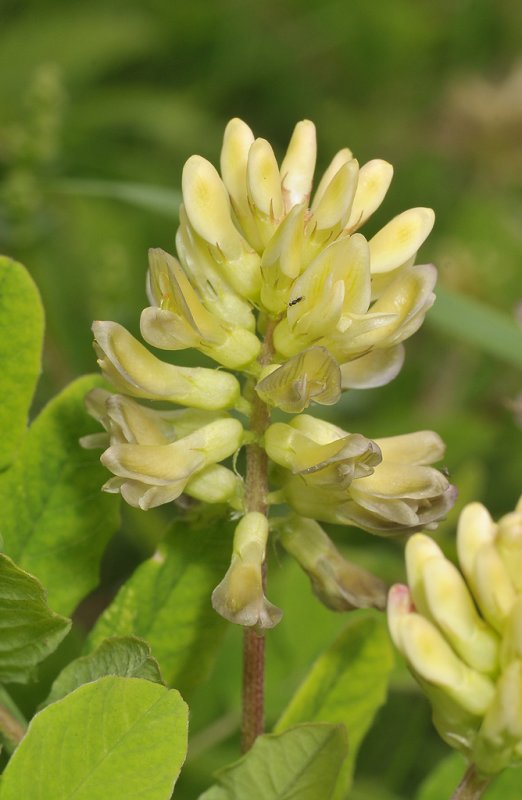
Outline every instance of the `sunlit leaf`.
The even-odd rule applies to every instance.
[[[108,541],[118,527],[118,503],[115,497],[103,494],[100,489],[107,476],[99,462],[97,452],[83,450],[78,443],[79,436],[95,430],[96,426],[87,416],[83,406],[83,399],[87,391],[102,382],[98,376],[87,376],[74,382],[48,404],[34,422],[25,437],[13,466],[0,478],[0,507],[2,511],[0,530],[4,540],[4,549],[20,566],[35,575],[47,588],[50,606],[60,613],[69,614],[84,596],[97,585],[100,557]]]
[[[27,271],[22,265],[7,258],[0,257],[0,429],[2,433],[0,445],[0,470],[6,468],[12,461],[27,424],[27,418],[37,379],[39,375],[44,328],[44,317],[39,292]]]
[[[144,641],[135,637],[115,637],[105,640],[89,655],[77,658],[66,666],[54,681],[49,695],[42,707],[59,700],[79,687],[84,684],[109,675],[140,678],[159,683],[163,682],[157,661],[151,656],[150,646]]]
[[[226,628],[225,622],[212,609],[210,599],[212,591],[222,578],[229,560],[232,528],[221,520],[198,525],[192,521],[178,520],[153,556],[142,564],[120,590],[114,601],[101,616],[89,638],[89,646],[95,646],[108,636],[136,635],[145,639],[151,646],[153,655],[157,658],[167,683],[186,691],[206,677]]]
[[[0,787],[0,800],[74,800],[139,800],[169,800],[186,753],[187,731],[187,707],[178,692],[145,680],[112,676],[84,685],[61,700],[47,707],[33,718],[26,735],[5,770]]]
[[[338,775],[346,753],[346,734],[342,725],[304,724],[290,729],[280,734],[266,735],[258,738],[252,748],[242,759],[217,773],[218,783],[201,796],[200,800],[284,800],[328,800],[332,798]]]

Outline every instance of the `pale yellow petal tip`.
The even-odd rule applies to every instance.
[[[242,562],[240,558],[234,557],[228,571],[221,582],[212,593],[212,606],[221,616],[233,623],[248,627],[255,627],[268,630],[278,624],[282,617],[282,611],[266,599],[262,587],[261,566]]]

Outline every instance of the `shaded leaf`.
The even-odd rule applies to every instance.
[[[89,645],[93,647],[109,636],[137,635],[149,642],[167,683],[186,691],[206,677],[226,628],[225,622],[212,610],[210,598],[212,591],[223,576],[229,559],[233,528],[222,520],[201,524],[179,519],[153,556],[142,564],[120,590],[114,601],[101,616],[89,638]]]
[[[384,617],[369,614],[353,615],[345,629],[330,647],[320,655],[287,707],[276,726],[276,733],[298,723],[307,721],[337,723],[343,723],[347,729],[350,748],[335,797],[343,798],[351,784],[357,751],[379,708],[385,700],[389,674],[394,660],[387,633]]]
[[[453,793],[463,777],[468,765],[459,753],[454,753],[447,758],[443,760],[423,783],[417,795],[415,800],[440,800],[440,798],[452,797]],[[522,769],[515,768],[506,770],[498,775],[482,795],[485,800],[520,800],[522,781]]]
[[[68,632],[71,625],[70,621],[52,612],[46,602],[46,592],[37,579],[15,565],[9,557],[0,554],[0,681],[24,683],[31,679],[35,666],[53,652]]]
[[[42,705],[44,707],[59,700],[79,687],[84,684],[109,675],[140,678],[159,683],[163,683],[158,663],[151,655],[150,646],[144,641],[135,637],[115,637],[104,640],[90,655],[77,658],[66,666],[54,681],[49,695]]]
[[[38,577],[47,589],[51,606],[61,613],[69,614],[87,593],[97,585],[99,563],[107,542],[119,525],[118,502],[114,497],[102,494],[100,490],[107,476],[96,452],[83,450],[78,443],[79,436],[95,429],[95,423],[87,417],[82,402],[87,391],[103,382],[98,376],[86,376],[74,382],[48,404],[33,423],[21,446],[18,457],[11,468],[0,478],[0,505],[2,512],[0,531],[3,535],[5,551],[22,567]]]
[[[461,295],[438,286],[436,291],[437,300],[427,317],[428,322],[433,324],[452,336],[460,339],[496,357],[500,358],[516,367],[522,367],[522,330],[504,313],[470,297]]]
[[[44,326],[44,314],[38,290],[27,271],[22,265],[7,258],[0,257],[0,363],[2,367],[0,374],[0,429],[2,433],[0,449],[0,470],[5,469],[15,457],[17,446],[25,431],[29,409],[40,371]]]
[[[347,751],[346,734],[342,725],[304,724],[290,729],[280,734],[265,735],[258,738],[250,751],[237,762],[217,773],[218,783],[201,796],[200,800],[294,800],[328,800],[332,797],[339,772]]]
[[[19,800],[24,797],[33,800],[136,800],[169,800],[186,754],[187,732],[187,707],[178,692],[145,680],[110,676],[85,685],[43,710],[34,717],[23,740],[5,770],[0,787],[0,800]]]
[[[177,218],[180,204],[182,200],[181,193],[161,186],[117,181],[81,179],[68,179],[61,182],[55,186],[55,190],[68,194],[115,199],[146,210],[162,214],[170,219]]]

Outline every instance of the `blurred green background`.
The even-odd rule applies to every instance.
[[[0,0],[0,251],[25,263],[41,290],[48,318],[44,369],[36,409],[76,375],[96,369],[89,328],[93,318],[118,320],[137,334],[149,246],[173,250],[182,164],[194,152],[217,162],[224,125],[231,116],[241,116],[282,155],[294,123],[305,116],[317,122],[319,142],[318,170],[324,168],[336,150],[348,145],[361,162],[380,156],[395,164],[395,178],[384,204],[364,232],[370,235],[396,213],[418,204],[436,209],[437,225],[419,257],[438,264],[442,289],[472,298],[500,311],[510,330],[510,347],[504,347],[498,327],[478,306],[435,307],[421,331],[407,345],[407,364],[396,382],[383,389],[346,395],[330,416],[346,428],[377,437],[428,427],[439,431],[448,443],[446,464],[460,492],[459,504],[481,498],[496,516],[511,510],[521,490],[522,346],[517,357],[513,336],[522,324],[521,208],[522,164],[522,5],[511,0],[403,0],[353,3],[330,0],[222,0],[218,2],[162,0],[107,0],[83,4],[54,0]],[[428,710],[400,669],[390,700],[363,749],[353,798],[409,798],[419,780],[445,751],[431,730]],[[317,605],[294,566],[274,559],[271,599],[286,610],[285,622],[270,637],[268,718],[273,721],[305,668],[345,621]],[[210,780],[208,772],[236,755],[239,643],[237,632],[231,632],[210,683],[191,698],[194,740],[189,764],[175,797],[193,798]],[[164,528],[165,515],[126,513],[124,530],[105,560],[105,584],[114,583],[154,546],[158,519]],[[400,546],[356,532],[337,532],[348,553],[392,581],[401,576]],[[457,512],[441,525],[441,539],[450,550]],[[374,787],[376,761],[386,790]],[[416,700],[403,711],[404,694]]]

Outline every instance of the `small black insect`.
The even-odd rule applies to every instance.
[[[294,299],[289,302],[288,305],[289,307],[297,304],[303,300],[304,298],[304,296],[300,296],[300,297]]]

